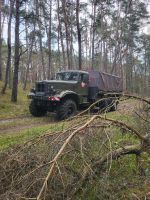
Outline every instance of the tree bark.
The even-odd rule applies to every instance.
[[[93,11],[93,23],[92,38],[92,69],[94,69],[94,63],[95,57],[94,59],[95,55],[95,32],[96,26],[95,28],[96,24],[96,20],[95,22],[96,14],[96,3],[94,0]]]
[[[10,76],[11,64],[11,54],[12,50],[11,43],[11,27],[12,17],[15,0],[10,0],[9,16],[8,26],[7,37],[7,42],[8,54],[7,61],[6,70],[5,77],[5,81],[4,85],[2,89],[2,94],[4,94],[6,90],[8,84],[8,80]]]
[[[39,17],[38,21],[39,35],[39,43],[40,49],[41,61],[43,73],[43,79],[46,79],[46,73],[45,69],[44,56],[43,50],[42,37],[41,28],[42,30],[41,23],[39,20],[40,19],[39,8],[39,2],[40,1],[36,0],[36,12],[38,19]]]
[[[77,0],[76,7],[76,18],[77,28],[78,42],[78,55],[79,59],[78,57],[79,61],[79,70],[83,69],[82,68],[82,53],[81,38],[81,32],[79,19],[80,5],[80,0]]]
[[[17,102],[17,98],[18,86],[18,77],[19,65],[20,57],[19,50],[20,44],[19,37],[19,33],[20,17],[20,10],[19,12],[20,5],[20,1],[18,0],[16,0],[16,9],[15,24],[15,54],[14,67],[13,82],[12,94],[11,99],[12,102]]]
[[[2,0],[0,0],[0,81],[2,81]]]
[[[64,46],[63,37],[62,28],[60,14],[60,10],[59,12],[60,8],[60,2],[61,1],[57,0],[57,8],[58,12],[57,10],[58,24],[58,30],[60,37],[61,45],[63,60],[63,67],[65,70],[66,66],[66,62],[65,59],[66,61],[65,54]]]
[[[24,87],[23,85],[23,90],[26,90],[27,82],[29,73],[29,69],[31,62],[32,54],[33,48],[34,38],[32,38],[31,41],[31,46],[29,50],[28,59],[27,68],[25,76]]]
[[[66,0],[64,0],[63,2],[62,0],[62,5],[64,17],[65,30],[66,34],[66,43],[67,53],[68,67],[67,65],[68,69],[71,69],[70,56],[69,42],[70,36],[69,37],[68,23],[67,15],[66,10]]]
[[[52,18],[52,0],[50,0],[50,4],[49,11],[50,11],[49,16],[49,23],[48,38],[48,47],[49,51],[48,60],[48,78],[49,80],[52,75],[52,57],[51,53],[52,55],[51,48],[51,41],[52,27],[52,20],[51,22]]]

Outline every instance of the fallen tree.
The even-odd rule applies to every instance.
[[[105,115],[101,114],[91,115],[83,115],[83,113],[69,120],[66,128],[62,131],[51,133],[47,132],[41,136],[31,140],[22,145],[15,147],[7,152],[1,153],[0,158],[1,162],[0,167],[0,199],[34,199],[38,200],[47,199],[73,199],[89,184],[102,174],[110,161],[109,169],[111,169],[111,164],[113,160],[117,160],[127,155],[136,155],[136,161],[140,171],[144,172],[144,168],[141,164],[140,159],[141,155],[145,153],[149,155],[150,151],[150,137],[149,133],[141,132],[124,122],[109,118]],[[125,144],[120,143],[116,144],[114,136],[120,137]],[[122,135],[119,130],[124,130],[125,134]],[[128,140],[124,139],[125,135],[128,135]],[[90,107],[84,114],[92,108]],[[147,103],[147,100],[142,102]]]

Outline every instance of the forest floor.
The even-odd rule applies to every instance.
[[[0,98],[0,149],[4,149],[8,147],[17,143],[26,141],[26,140],[36,136],[48,130],[53,131],[55,127],[55,129],[60,129],[60,127],[65,125],[61,123],[57,123],[56,118],[55,120],[55,115],[51,113],[49,113],[44,117],[36,118],[30,115],[28,107],[29,107],[30,100],[27,97],[28,91],[23,91],[21,87],[22,86],[19,86],[18,95],[18,99],[17,103],[12,103],[10,100],[11,93],[10,90],[7,90],[5,95],[1,95]],[[129,99],[131,100],[121,101],[116,112],[113,112],[106,114],[110,117],[117,119],[121,119],[122,121],[131,122],[131,116],[137,108],[140,105],[138,101]],[[2,85],[1,82],[0,85]]]
[[[27,140],[31,138],[35,137],[49,130],[50,131],[58,130],[65,126],[67,126],[67,123],[58,123],[55,118],[55,114],[49,113],[44,117],[37,118],[30,115],[28,108],[29,104],[30,101],[27,99],[26,94],[22,92],[19,101],[15,104],[11,103],[8,97],[9,94],[7,94],[1,98],[5,99],[0,104],[1,108],[0,119],[0,149],[4,149],[18,143],[22,143]],[[116,112],[113,112],[107,113],[107,116],[112,118],[114,119],[118,119],[125,122],[132,122],[131,118],[133,114],[137,108],[137,106],[140,106],[139,102],[135,100],[130,99],[119,103],[118,108]],[[133,123],[134,125],[134,120]]]
[[[49,112],[45,117],[36,118],[31,116],[28,110],[29,101],[27,98],[27,92],[23,92],[19,87],[19,97],[18,102],[14,104],[10,102],[10,90],[4,96],[0,96],[0,151],[3,152],[8,150],[12,148],[17,144],[22,145],[27,141],[37,138],[47,133],[55,133],[60,132],[64,130],[70,126],[69,122],[59,122],[55,120],[55,116]],[[150,171],[148,166],[150,162],[149,158],[144,154],[143,161],[142,161],[146,169],[146,176],[140,177],[137,171],[137,168],[135,164],[135,157],[133,156],[126,157],[121,160],[116,161],[112,164],[110,174],[108,179],[101,177],[101,183],[99,180],[95,183],[95,187],[87,187],[87,196],[79,199],[87,199],[92,200],[99,199],[96,195],[102,194],[104,199],[126,199],[135,200],[139,199],[148,200],[150,199],[150,188],[149,175]],[[142,108],[143,104],[136,100],[128,99],[119,103],[117,111],[113,112],[105,113],[106,117],[123,122],[127,124],[136,129],[142,130],[143,126],[136,121],[135,120],[135,116],[137,116],[137,109],[138,113]],[[115,140],[115,145],[121,144],[119,145],[129,144],[135,139],[130,136],[123,136],[123,134],[120,135],[121,130],[117,129],[110,129],[114,136],[111,140],[113,146],[113,140]],[[93,140],[91,149],[97,149],[97,141]],[[74,167],[78,167],[77,163]],[[65,163],[68,164],[68,161]]]
[[[19,115],[19,113],[18,112],[18,116],[15,116],[9,117],[9,112],[8,115],[5,115],[5,118],[0,118],[0,135],[3,135],[16,133],[27,129],[32,129],[30,128],[45,126],[51,124],[57,123],[55,118],[55,114],[51,113],[49,113],[44,117],[37,118],[33,117],[27,112],[23,117],[23,115]],[[118,107],[117,111],[114,113],[113,114],[114,116],[114,114],[118,116],[118,115],[122,114],[123,115],[131,115],[134,113],[135,109],[135,105],[137,105],[135,100],[126,101],[119,104]],[[28,105],[29,104],[25,105],[28,106]],[[27,107],[26,110],[28,109]],[[112,115],[112,114],[108,114],[111,115]]]
[[[67,126],[67,123],[58,123],[55,118],[55,114],[49,113],[44,117],[37,118],[30,115],[28,107],[29,107],[30,100],[27,97],[28,91],[30,90],[24,91],[23,91],[21,86],[20,84],[18,91],[18,99],[17,103],[12,103],[10,100],[11,92],[8,88],[5,95],[0,95],[0,150],[7,148],[15,144],[22,143],[27,140],[35,137],[42,134],[47,131],[51,131],[60,130],[64,127]],[[135,123],[133,117],[133,116],[138,108],[139,110],[141,105],[138,101],[131,99],[127,99],[129,100],[122,101],[119,103],[118,108],[116,112],[113,112],[107,113],[107,116],[113,119],[121,120],[122,121],[132,125],[135,126]],[[0,83],[1,87],[2,83]]]

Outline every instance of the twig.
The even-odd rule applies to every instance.
[[[58,159],[61,155],[65,148],[71,140],[77,133],[81,131],[86,127],[92,122],[96,119],[97,116],[93,116],[89,121],[82,126],[80,127],[71,134],[70,135],[66,140],[55,157],[54,158],[52,164],[48,173],[46,177],[42,187],[37,197],[37,200],[40,200],[43,193],[46,187],[48,181],[53,171]]]
[[[142,136],[138,131],[124,123],[119,121],[104,117],[103,117],[99,115],[98,117],[102,119],[107,121],[112,122],[112,124],[117,126],[120,127],[124,128],[128,131],[134,133],[139,139],[143,141],[147,140],[146,137]]]
[[[119,149],[112,151],[114,152],[109,152],[109,153],[105,155],[101,158],[98,159],[94,162],[93,163],[90,168],[92,168],[94,172],[93,174],[92,172],[92,176],[94,176],[94,175],[97,171],[101,171],[100,170],[104,164],[107,160],[108,158],[112,158],[113,160],[117,159],[122,156],[125,155],[129,154],[133,154],[138,155],[141,151],[141,146],[139,145],[130,145],[132,146],[127,146],[123,148],[119,148]],[[71,192],[70,194],[70,198],[67,199],[72,199],[77,192],[79,191],[82,186],[83,185],[89,180],[89,176],[91,179],[89,167],[85,167],[84,171],[83,169],[83,174],[81,178],[80,178],[78,182],[78,186],[74,187]]]

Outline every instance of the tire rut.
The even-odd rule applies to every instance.
[[[29,119],[33,117],[29,116],[19,116],[17,117],[12,117],[4,119],[0,118],[0,124],[3,124],[16,121],[25,119]]]
[[[38,121],[38,123],[34,123],[27,125],[20,125],[4,128],[0,128],[0,135],[10,134],[14,134],[21,131],[30,129],[35,127],[39,127],[43,125],[44,127],[44,125],[48,125],[51,123],[45,122],[39,123]]]
[[[34,118],[31,116],[20,116],[22,117],[17,117],[4,119],[0,119],[0,125],[2,125],[2,127],[0,127],[0,135],[10,134],[14,134],[23,130],[27,130],[31,128],[38,127],[46,125],[48,125],[56,123],[56,121],[55,120],[50,121],[50,118],[48,116],[44,118],[44,122],[42,118],[41,121],[32,121]],[[11,124],[12,122],[16,122],[16,123],[16,124]],[[27,120],[25,123],[24,120]],[[18,122],[20,123],[17,124],[17,123]]]

